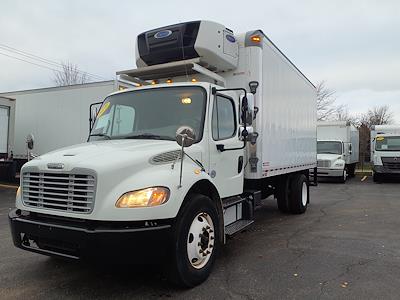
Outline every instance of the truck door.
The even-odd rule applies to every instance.
[[[8,152],[8,141],[9,121],[9,108],[4,106],[0,106],[0,154],[7,154]]]
[[[237,96],[232,97],[227,94],[217,94],[212,98],[210,110],[211,114],[210,123],[210,175],[213,179],[220,192],[220,197],[226,197],[243,193],[244,149],[228,150],[235,148],[241,148],[243,145],[243,141],[240,141],[238,133],[239,129],[239,100]],[[224,151],[218,150],[223,147]]]

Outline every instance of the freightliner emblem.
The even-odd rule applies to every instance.
[[[50,169],[64,169],[64,164],[62,163],[48,163],[47,166]]]

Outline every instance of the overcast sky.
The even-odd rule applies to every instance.
[[[375,105],[388,105],[395,114],[396,122],[400,124],[400,0],[370,1],[366,0],[306,1],[220,1],[216,0],[188,1],[102,1],[31,1],[1,0],[0,25],[0,92],[52,86],[52,71],[5,56],[14,54],[3,49],[5,45],[56,61],[70,61],[78,65],[80,69],[96,74],[106,79],[115,78],[115,71],[134,67],[134,44],[137,34],[150,29],[185,21],[205,19],[221,23],[237,33],[261,28],[287,56],[315,83],[325,79],[329,88],[337,91],[338,101],[347,105],[351,113],[361,113]]]

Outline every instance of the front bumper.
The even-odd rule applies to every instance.
[[[9,219],[13,240],[16,247],[29,251],[46,255],[78,260],[106,260],[112,262],[131,263],[154,262],[161,260],[167,255],[170,248],[172,220],[167,220],[140,222],[109,222],[81,220],[77,220],[70,218],[62,218],[28,212],[15,209],[9,213]]]
[[[343,169],[339,169],[323,168],[319,168],[321,167],[317,168],[317,176],[320,177],[342,177],[343,175]]]
[[[387,174],[400,175],[400,169],[391,169],[382,165],[374,165],[373,167],[373,171],[376,173],[383,174]]]

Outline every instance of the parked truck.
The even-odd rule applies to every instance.
[[[373,166],[373,178],[374,182],[378,182],[382,181],[383,177],[387,175],[400,175],[400,125],[376,125],[371,128],[371,158]]]
[[[144,32],[138,36],[136,45],[137,69],[117,72],[121,79],[134,83],[137,87],[114,93],[105,98],[92,127],[88,142],[51,152],[34,159],[22,167],[21,185],[16,198],[16,208],[8,214],[15,246],[25,250],[77,260],[98,258],[126,262],[160,261],[166,265],[168,278],[177,284],[190,287],[202,283],[210,273],[218,251],[227,237],[243,230],[254,222],[254,211],[265,197],[275,195],[280,211],[299,215],[305,212],[309,203],[309,168],[316,168],[316,88],[271,41],[260,29],[237,35],[223,25],[208,21],[197,21],[173,25]]]
[[[340,182],[345,183],[348,176],[353,177],[355,173],[356,166],[359,161],[359,130],[353,125],[346,121],[319,121],[317,124],[317,157],[318,171],[317,173],[319,177],[325,177],[338,178]]]

